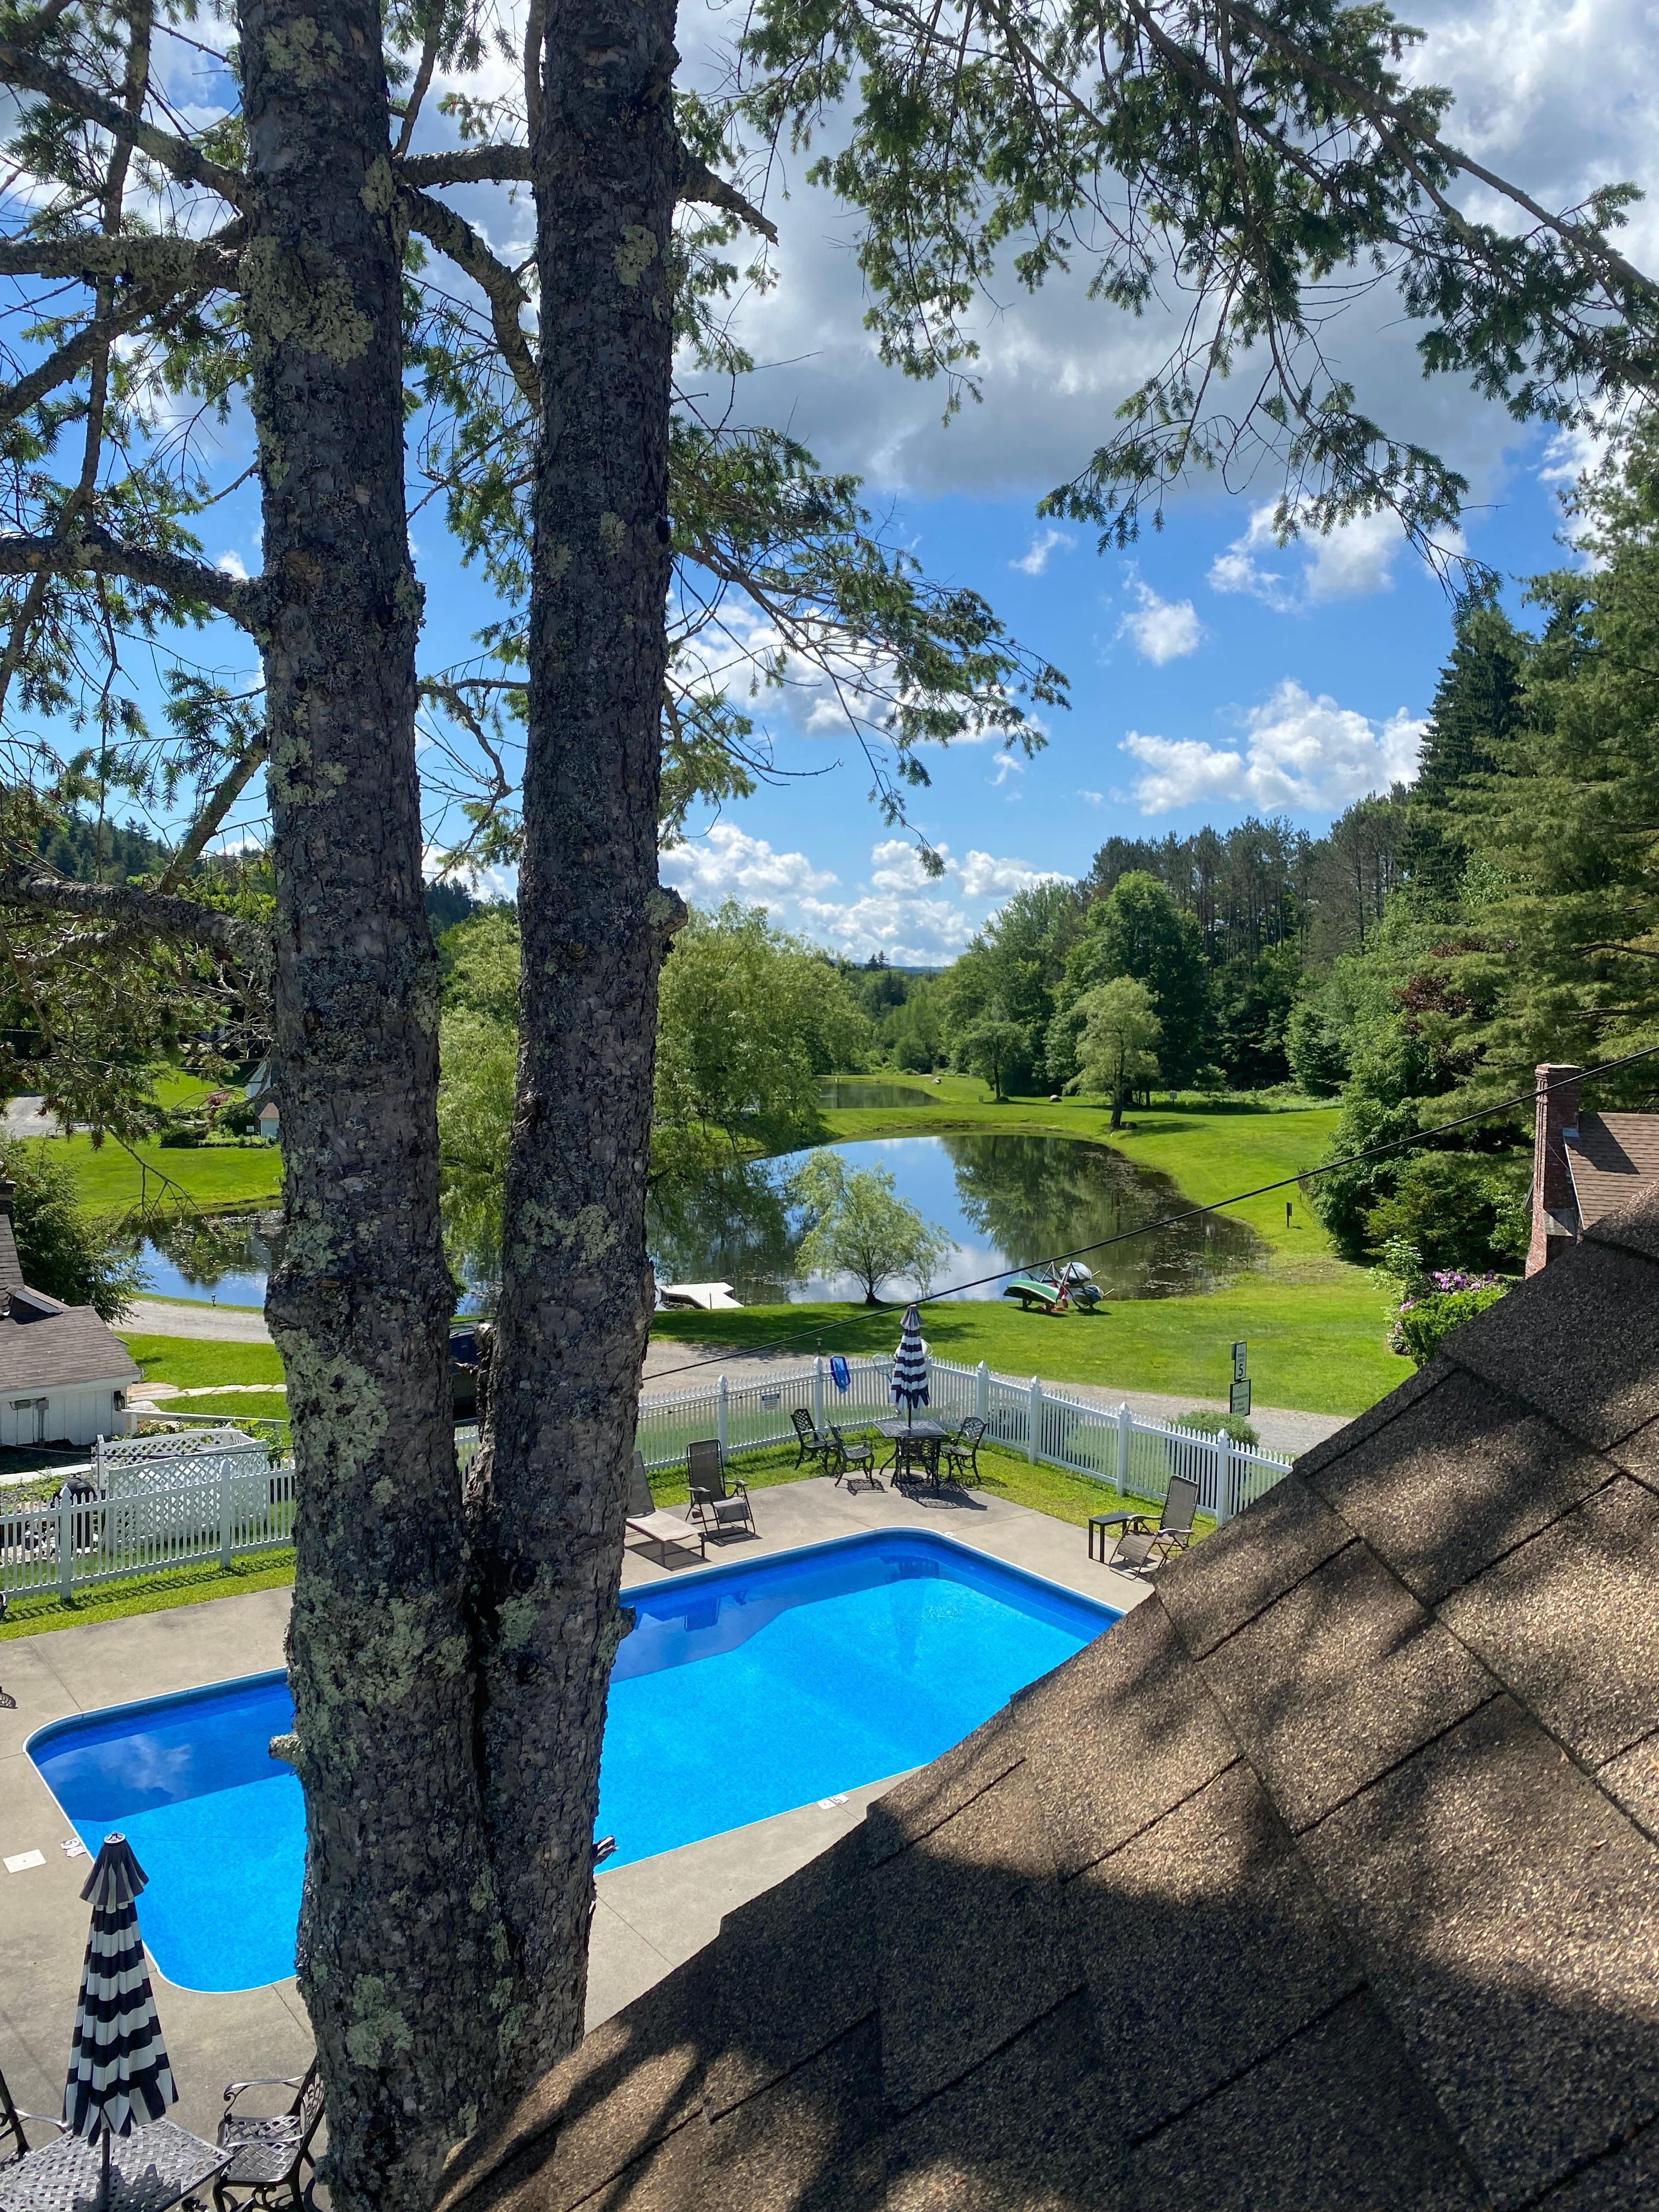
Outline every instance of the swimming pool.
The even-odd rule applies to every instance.
[[[1116,1612],[929,1531],[866,1534],[755,1561],[692,1571],[626,1592],[636,1621],[614,1665],[601,1775],[599,1833],[617,1837],[616,1867],[922,1765],[961,1739],[1018,1690],[1072,1656],[1119,1618]],[[294,1719],[285,1677],[279,1672],[54,1723],[29,1737],[27,1752],[90,1852],[112,1828],[124,1830],[150,1879],[141,1911],[146,1944],[159,1972],[185,1987],[220,1992],[256,1987],[291,1972],[304,1861],[304,1808],[298,1779],[266,1747]]]

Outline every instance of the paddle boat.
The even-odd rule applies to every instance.
[[[1074,1307],[1082,1313],[1091,1313],[1102,1305],[1103,1295],[1087,1267],[1079,1261],[1072,1261],[1051,1267],[1042,1275],[1030,1274],[1015,1275],[1006,1285],[1002,1296],[1018,1297],[1024,1311],[1036,1309],[1052,1313],[1062,1313]]]

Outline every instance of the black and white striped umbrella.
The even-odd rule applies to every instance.
[[[138,1926],[135,1900],[148,1881],[124,1835],[107,1835],[81,1895],[94,1905],[63,2111],[70,2131],[87,2139],[127,2136],[135,2128],[158,2120],[178,2098],[150,1988],[146,1954]]]
[[[917,1407],[929,1403],[928,1369],[918,1306],[913,1303],[906,1309],[902,1323],[902,1333],[892,1372],[891,1394],[894,1402],[906,1406],[908,1415]]]

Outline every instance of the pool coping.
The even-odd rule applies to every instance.
[[[750,1559],[711,1563],[618,1592],[620,1604],[659,1589],[678,1591],[720,1579],[757,1575],[804,1558],[908,1540],[947,1549],[976,1563],[981,1572],[1029,1583],[1105,1617],[1108,1628],[1123,1619],[1123,1609],[1090,1597],[1018,1564],[979,1550],[945,1531],[929,1528],[878,1528],[818,1540]],[[264,1685],[288,1676],[285,1666],[214,1680],[152,1697],[96,1707],[45,1723],[24,1738],[22,1747],[45,1788],[52,1787],[33,1756],[36,1745],[117,1714],[157,1711],[206,1697]],[[52,1791],[53,1802],[72,1827],[75,1820]]]
[[[908,1539],[945,1547],[981,1565],[1108,1616],[1108,1626],[1116,1625],[1124,1616],[1124,1609],[1091,1597],[1040,1573],[969,1544],[943,1528],[905,1526],[860,1529],[732,1562],[715,1562],[676,1571],[663,1578],[623,1587],[618,1601],[626,1606],[651,1590],[700,1585],[720,1577],[758,1573],[786,1562],[813,1555]],[[687,1526],[695,1534],[695,1523]]]

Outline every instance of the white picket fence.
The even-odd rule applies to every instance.
[[[212,1561],[228,1568],[234,1558],[291,1543],[295,1514],[295,1474],[291,1465],[272,1464],[262,1446],[256,1454],[228,1451],[217,1455],[215,1472],[174,1461],[171,1471],[152,1461],[141,1482],[106,1496],[53,1505],[8,1506],[0,1501],[0,1596],[7,1600],[54,1592],[65,1601],[77,1589],[171,1568]]]
[[[1200,1483],[1200,1511],[1223,1523],[1275,1485],[1291,1468],[1286,1457],[1133,1414],[1127,1405],[1113,1409],[1072,1400],[1035,1378],[1024,1384],[993,1374],[983,1362],[975,1369],[933,1358],[929,1360],[930,1414],[954,1423],[976,1414],[987,1423],[987,1437],[1039,1463],[1063,1468],[1127,1495],[1162,1503],[1172,1476],[1189,1476]],[[636,1442],[651,1472],[684,1466],[690,1442],[712,1437],[732,1453],[794,1442],[793,1411],[805,1408],[821,1432],[827,1421],[851,1430],[893,1416],[890,1358],[849,1361],[847,1389],[838,1389],[823,1358],[797,1370],[734,1383],[722,1374],[711,1389],[641,1400]]]
[[[7,1507],[0,1492],[0,1598],[58,1594],[185,1565],[231,1560],[293,1541],[295,1477],[291,1462],[221,1425],[216,1434],[103,1442],[88,1471],[108,1494],[82,1502]],[[1036,1462],[1065,1468],[1125,1495],[1161,1503],[1175,1475],[1198,1481],[1200,1512],[1223,1523],[1285,1477],[1290,1460],[1214,1437],[1071,1399],[1034,1379],[1025,1385],[978,1368],[930,1360],[930,1413],[955,1423],[977,1413],[989,1439]],[[837,1389],[825,1358],[805,1367],[735,1383],[722,1374],[710,1389],[641,1399],[635,1441],[653,1472],[683,1467],[691,1441],[714,1437],[729,1454],[794,1442],[793,1411],[805,1408],[820,1432],[829,1421],[852,1431],[893,1415],[890,1358],[850,1361],[846,1390]],[[478,1443],[471,1425],[456,1428],[457,1458],[463,1474]]]

